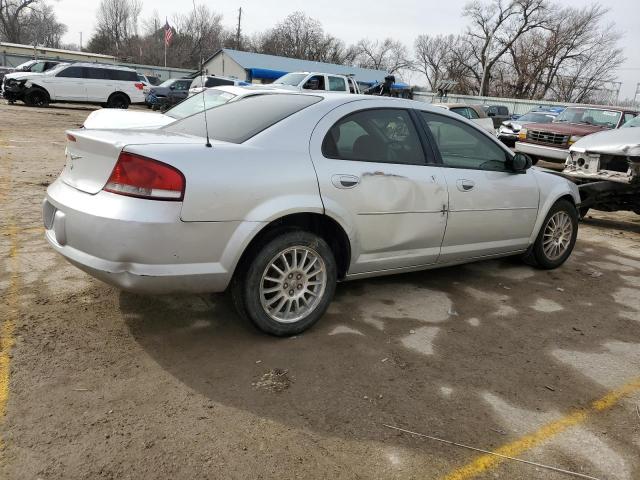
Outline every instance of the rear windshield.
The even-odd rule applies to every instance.
[[[236,96],[231,93],[212,88],[189,97],[171,109],[165,112],[166,115],[179,120],[211,108],[217,107],[228,102]]]
[[[260,95],[254,95],[221,105],[206,111],[210,138],[235,143],[242,143],[255,135],[295,113],[322,100],[322,97],[296,94],[264,94]],[[164,127],[168,131],[206,137],[204,113],[200,112]]]

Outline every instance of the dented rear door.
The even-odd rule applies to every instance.
[[[432,264],[438,260],[446,223],[447,187],[440,168],[428,165],[432,159],[423,148],[410,112],[405,109],[388,109],[389,102],[355,101],[334,110],[322,119],[313,132],[310,146],[312,159],[317,173],[322,200],[327,212],[352,228],[352,261],[349,273],[353,274]],[[332,145],[327,135],[334,137],[337,145]]]

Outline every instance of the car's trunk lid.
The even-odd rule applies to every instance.
[[[204,141],[199,137],[167,132],[163,130],[154,131],[150,130],[123,131],[114,130],[72,130],[67,132],[66,163],[60,177],[63,182],[79,190],[92,194],[98,193],[107,182],[122,150],[129,145],[152,144],[196,144]]]

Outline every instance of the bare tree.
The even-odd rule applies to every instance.
[[[563,101],[575,101],[589,97],[596,90],[601,89],[603,85],[614,80],[615,70],[622,62],[624,58],[618,45],[621,35],[611,26],[601,24],[608,10],[599,5],[595,4],[590,6],[579,8],[569,7],[557,10],[544,31],[528,32],[510,47],[507,58],[503,60],[508,66],[511,74],[505,75],[503,89],[516,98],[555,99]]]
[[[224,29],[221,15],[211,10],[204,4],[199,4],[187,14],[180,14],[173,17],[176,33],[168,53],[172,65],[190,68],[199,68],[201,61],[206,60],[206,56],[222,47],[226,37],[232,34]]]
[[[52,47],[59,46],[62,36],[66,31],[66,27],[57,21],[54,10],[42,0],[0,0],[0,40],[16,43],[37,44]]]
[[[89,43],[88,48],[93,51],[97,48],[103,51],[100,53],[111,53],[117,56],[126,55],[129,46],[128,44],[132,38],[136,37],[138,32],[138,21],[142,8],[142,0],[101,0],[97,13],[97,22],[96,33]]]
[[[356,60],[357,64],[361,67],[387,71],[392,74],[404,69],[409,69],[412,65],[407,49],[401,42],[386,37],[383,41],[364,39],[360,40],[356,46],[358,54]]]
[[[547,13],[549,9],[547,0],[493,0],[488,4],[476,0],[466,5],[463,11],[463,16],[467,17],[471,22],[467,31],[467,38],[472,50],[479,69],[474,69],[475,75],[478,81],[480,95],[487,95],[489,91],[489,81],[492,69],[515,42],[523,35],[533,30],[546,27],[549,20]]]
[[[250,49],[257,52],[316,61],[339,63],[346,63],[356,57],[352,49],[346,49],[343,42],[335,37],[326,33],[319,21],[308,16],[302,12],[298,11],[291,14],[273,28],[255,36],[247,42],[243,42]]]
[[[59,23],[57,20],[54,9],[51,5],[43,4],[40,8],[31,10],[25,20],[25,27],[23,30],[23,37],[22,41],[29,44],[40,45],[53,48],[60,48],[62,39],[67,30],[66,25]]]
[[[463,65],[460,65],[458,51],[464,46],[459,36],[451,35],[439,35],[435,36],[421,35],[417,38],[414,45],[415,53],[415,59],[413,63],[414,70],[424,74],[432,91],[435,91],[439,84],[442,80],[460,76]]]

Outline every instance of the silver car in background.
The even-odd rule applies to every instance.
[[[86,273],[123,289],[146,293],[219,292],[230,289],[239,314],[251,319],[262,331],[277,335],[291,335],[307,329],[322,316],[332,299],[337,281],[439,267],[516,254],[543,268],[556,268],[569,257],[576,239],[578,224],[576,208],[580,200],[576,186],[567,180],[534,168],[526,155],[512,153],[494,137],[460,116],[424,103],[391,98],[342,94],[281,93],[245,97],[151,130],[68,130],[67,163],[59,178],[48,189],[43,209],[46,237],[53,248]]]

